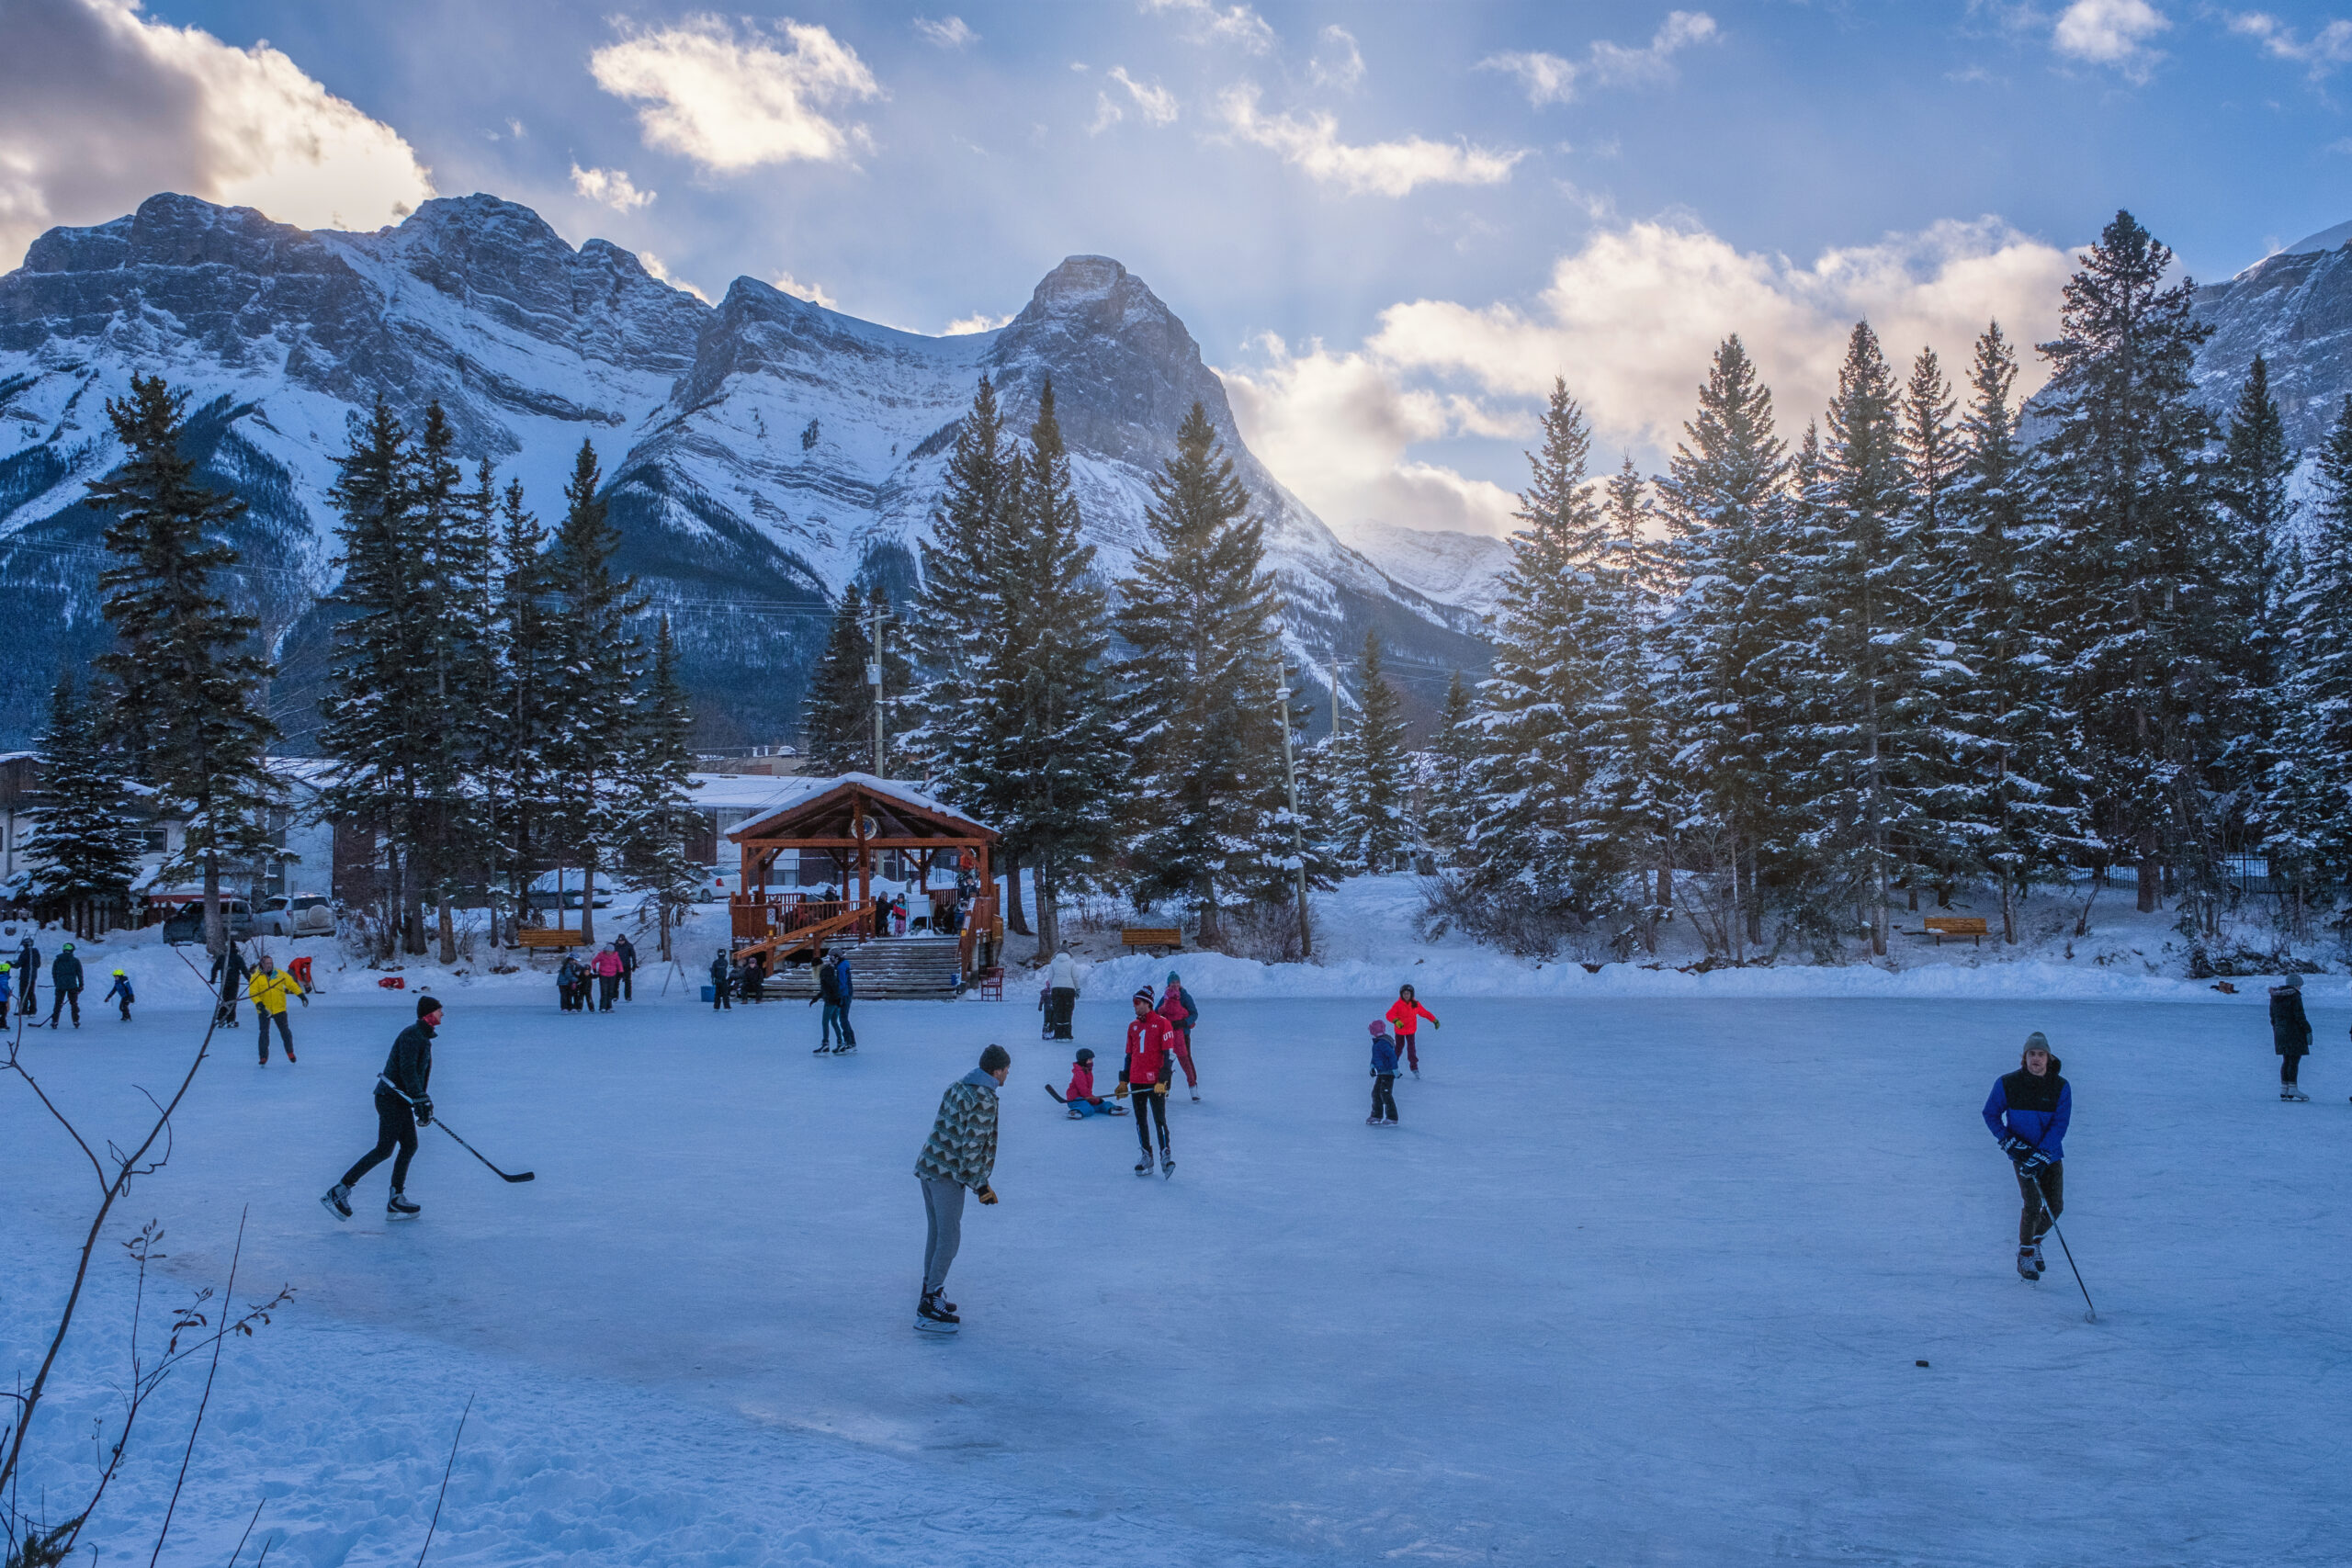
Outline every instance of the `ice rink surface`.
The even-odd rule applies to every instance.
[[[1394,1131],[1367,1128],[1367,1022],[1388,998],[1203,1000],[1203,1103],[1171,1102],[1177,1175],[1137,1180],[1130,1121],[1069,1122],[1040,1086],[1066,1080],[1070,1046],[1041,1042],[1028,1005],[860,1002],[854,1058],[814,1058],[815,1010],[784,1002],[725,1013],[652,1000],[586,1019],[514,998],[454,1008],[436,1048],[434,1100],[469,1141],[536,1182],[507,1187],[430,1129],[410,1186],[424,1218],[388,1225],[379,1169],[338,1225],[315,1200],[374,1136],[369,1089],[402,1010],[345,995],[297,1016],[300,1064],[254,1066],[252,1026],[221,1036],[182,1114],[170,1167],[134,1191],[115,1233],[162,1217],[175,1294],[222,1274],[241,1210],[249,1210],[240,1295],[293,1283],[297,1305],[224,1359],[171,1556],[222,1563],[255,1502],[288,1568],[413,1560],[464,1400],[477,1398],[431,1558],[435,1563],[1357,1563],[2325,1564],[2345,1561],[2352,1371],[2352,1061],[2342,1011],[2318,1006],[2309,1105],[2281,1105],[2261,1011],[2149,1002],[1450,999],[1426,967],[1422,998],[1442,1016]],[[945,1344],[911,1332],[923,1216],[911,1166],[943,1090],[991,1040],[1012,1050],[992,1210],[972,1206],[948,1292],[967,1321]],[[2100,1311],[2091,1324],[2062,1258],[2038,1285],[2012,1271],[2017,1191],[1978,1109],[2032,1028],[2047,1032],[2076,1091],[2064,1226]],[[0,1189],[7,1193],[0,1341],[17,1368],[55,1307],[91,1181],[18,1083],[0,1082]],[[32,1041],[27,1060],[78,1114],[119,1135],[185,1062],[197,1016],[164,1010]],[[130,1276],[119,1255],[100,1259],[92,1310],[36,1438],[59,1493],[85,1470]],[[143,1556],[178,1456],[166,1413],[92,1532],[108,1562]],[[1088,999],[1077,1040],[1114,1061],[1125,1007]]]

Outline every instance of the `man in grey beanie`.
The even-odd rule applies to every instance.
[[[965,1192],[969,1190],[983,1206],[999,1201],[989,1183],[997,1147],[998,1091],[1008,1077],[1012,1058],[1002,1046],[991,1043],[982,1053],[978,1066],[947,1089],[914,1170],[922,1189],[927,1218],[927,1237],[917,1327],[931,1333],[953,1333],[960,1323],[955,1304],[942,1298],[946,1273],[959,1248]]]

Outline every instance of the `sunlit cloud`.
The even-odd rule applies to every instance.
[[[918,35],[933,45],[948,51],[962,51],[978,41],[979,37],[960,17],[951,16],[939,19],[917,17],[913,25]]]
[[[1718,35],[1717,24],[1704,12],[1672,11],[1646,46],[1634,48],[1604,40],[1591,43],[1584,59],[1576,61],[1543,51],[1498,53],[1480,62],[1479,69],[1504,72],[1518,78],[1532,106],[1571,102],[1587,86],[1616,86],[1671,80],[1674,71],[1672,56],[1695,44],[1714,40]]]
[[[659,255],[648,251],[639,251],[636,257],[649,276],[671,287],[691,294],[707,304],[714,303],[710,295],[695,284],[673,273]]]
[[[656,192],[638,189],[626,171],[580,167],[575,162],[571,168],[571,184],[576,194],[625,213],[642,209],[655,199]]]
[[[2269,56],[2306,65],[2313,78],[2324,76],[2339,66],[2352,62],[2352,20],[2332,19],[2306,38],[2300,30],[2264,12],[2229,15],[2227,23],[2233,32],[2256,39]]]
[[[1259,107],[1260,92],[1254,85],[1243,84],[1227,90],[1218,101],[1219,114],[1228,132],[1237,140],[1270,150],[1318,182],[1350,193],[1402,197],[1422,184],[1491,185],[1506,182],[1524,151],[1498,152],[1472,144],[1439,142],[1418,137],[1363,145],[1340,141],[1336,118],[1328,113],[1265,114]]]
[[[1208,0],[1141,0],[1140,8],[1146,13],[1172,14],[1186,25],[1187,36],[1194,41],[1231,44],[1255,55],[1270,52],[1277,40],[1272,28],[1255,10],[1246,4],[1236,4],[1221,10]]]
[[[835,162],[848,159],[862,132],[831,117],[832,106],[879,96],[879,85],[854,51],[822,27],[786,20],[775,30],[788,45],[782,48],[754,23],[741,31],[717,17],[701,16],[639,33],[594,51],[589,67],[599,86],[616,97],[646,102],[638,114],[646,144],[687,157],[708,171],[728,172],[798,160]]]
[[[798,279],[788,272],[778,272],[768,280],[779,291],[833,310],[840,310],[838,302],[821,285]]]
[[[1365,66],[1357,40],[1345,28],[1335,24],[1325,28],[1320,35],[1321,44],[1309,64],[1309,77],[1317,85],[1350,93],[1363,80]]]
[[[967,335],[995,331],[1008,324],[1012,319],[1012,313],[991,314],[982,310],[949,321],[944,330],[944,336]]]
[[[2169,19],[2146,0],[2073,0],[2057,18],[2052,29],[2052,45],[2061,56],[2113,68],[2132,81],[2144,81],[2161,54],[2148,46],[2148,40],[2171,27]]]

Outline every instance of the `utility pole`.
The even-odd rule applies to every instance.
[[[886,739],[883,701],[883,666],[882,625],[895,617],[881,609],[878,599],[869,616],[869,637],[870,659],[867,667],[867,676],[872,694],[874,730],[874,774],[877,779],[887,777],[884,767]]]
[[[1331,675],[1330,685],[1332,712],[1331,718],[1331,739],[1336,742],[1340,737],[1342,726],[1340,694],[1340,659],[1335,636],[1335,641],[1331,660]]]
[[[1286,684],[1277,688],[1278,720],[1283,737],[1289,806],[1292,820],[1295,867],[1297,910],[1303,959],[1311,959],[1311,936],[1303,841],[1303,824],[1300,815],[1293,744],[1290,706],[1291,688]]]

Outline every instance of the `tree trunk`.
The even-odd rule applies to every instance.
[[[1018,854],[1007,853],[1004,858],[1007,896],[1007,924],[1009,931],[1022,935],[1032,935],[1023,908],[1021,888],[1021,863]]]
[[[583,868],[583,888],[581,930],[583,945],[593,949],[595,944],[594,923],[594,891],[596,863],[596,858],[592,849],[585,858]]]
[[[220,899],[220,874],[217,851],[209,850],[205,852],[203,874],[206,944],[216,956],[225,950],[223,913]]]
[[[1057,875],[1054,870],[1052,848],[1048,845],[1039,851],[1036,868],[1033,877],[1037,908],[1036,931],[1036,953],[1041,962],[1047,960],[1059,949],[1060,942],[1057,904]]]
[[[446,892],[437,900],[437,920],[439,942],[439,962],[445,965],[455,964],[458,957],[454,922],[453,900]]]
[[[2156,855],[2152,835],[2143,835],[2138,867],[2137,909],[2143,913],[2153,912],[2158,908],[2163,883],[2163,867]]]

